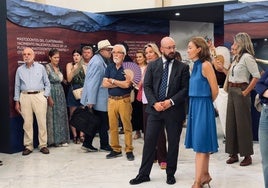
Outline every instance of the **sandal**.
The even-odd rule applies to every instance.
[[[167,163],[165,162],[161,162],[159,165],[162,170],[165,170],[167,167]]]
[[[136,134],[135,134],[133,139],[135,140],[141,138],[141,133],[140,132],[136,132]]]
[[[192,184],[192,188],[202,188],[203,187],[201,183],[196,181],[195,181],[193,185]]]
[[[83,143],[85,139],[85,137],[84,136],[80,136],[80,138],[79,138],[81,143]]]
[[[79,138],[75,137],[73,139],[74,144],[80,144],[80,142]]]

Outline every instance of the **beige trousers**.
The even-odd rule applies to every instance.
[[[34,149],[33,142],[33,112],[35,115],[37,120],[38,128],[39,149],[40,149],[47,146],[47,129],[46,122],[47,104],[47,100],[44,96],[44,92],[41,92],[37,94],[23,94],[22,92],[20,96],[21,114],[24,120],[23,128],[24,130],[24,147],[32,151]]]

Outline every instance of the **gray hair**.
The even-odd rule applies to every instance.
[[[124,54],[125,56],[126,54],[126,47],[125,49],[124,45],[120,44],[116,44],[113,46],[113,50],[111,51],[113,51],[115,47],[120,47],[122,51]]]
[[[248,53],[252,55],[253,56],[255,55],[254,48],[250,37],[247,33],[241,32],[237,34],[236,34],[234,38],[234,42],[238,45],[238,56],[239,60],[240,58],[244,53]]]

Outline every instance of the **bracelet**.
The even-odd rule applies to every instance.
[[[112,79],[112,84],[114,84],[115,79]]]

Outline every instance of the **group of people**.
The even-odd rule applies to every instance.
[[[122,156],[122,147],[119,141],[119,131],[118,127],[121,121],[124,131],[125,151],[127,160],[131,161],[135,159],[132,140],[141,138],[141,132],[144,132],[144,142],[141,165],[137,176],[128,183],[132,185],[150,181],[150,174],[153,164],[156,160],[162,169],[166,170],[166,184],[175,184],[180,137],[186,114],[185,105],[188,101],[188,117],[186,135],[184,143],[186,148],[191,148],[196,152],[195,165],[195,180],[191,188],[199,188],[209,183],[212,179],[209,172],[209,162],[210,154],[217,152],[218,148],[214,104],[213,103],[219,92],[217,77],[213,63],[217,59],[212,54],[206,40],[202,37],[194,37],[189,40],[187,51],[188,57],[194,64],[190,75],[189,66],[183,63],[177,53],[175,40],[170,37],[163,37],[159,49],[155,43],[148,43],[142,51],[137,51],[135,62],[140,66],[142,74],[141,82],[133,84],[131,76],[125,73],[122,65],[127,54],[127,48],[122,44],[116,44],[112,46],[108,40],[98,41],[98,51],[94,54],[92,48],[87,46],[82,49],[82,53],[78,50],[73,51],[73,62],[66,64],[67,81],[65,80],[59,67],[59,52],[53,48],[49,53],[50,63],[44,67],[34,61],[34,51],[30,48],[25,48],[23,52],[23,59],[25,63],[17,69],[15,81],[15,108],[22,116],[24,120],[24,146],[23,155],[29,155],[33,150],[33,113],[35,113],[38,125],[39,151],[45,154],[49,153],[47,145],[65,146],[70,142],[67,107],[68,105],[71,117],[76,108],[82,106],[90,108],[100,118],[101,122],[97,131],[90,135],[80,132],[79,137],[76,129],[70,125],[75,143],[83,142],[82,149],[88,151],[99,151],[91,144],[98,130],[100,139],[100,149],[109,153],[105,158],[110,159]],[[260,73],[254,58],[254,49],[249,35],[245,33],[238,33],[234,38],[234,42],[232,46],[235,50],[232,63],[229,69],[216,69],[227,75],[225,81],[228,85],[228,98],[226,122],[226,153],[230,154],[226,163],[231,164],[239,161],[238,154],[244,157],[240,165],[245,166],[251,165],[253,150],[250,108],[250,93],[257,83],[257,91],[261,96],[263,107],[260,124],[260,145],[263,158],[268,154],[265,146],[267,133],[266,129],[267,121],[267,72],[259,81]],[[62,82],[70,83],[66,104]],[[78,88],[83,88],[81,98],[76,99],[72,91]],[[130,93],[133,88],[137,89],[135,99],[136,105],[134,110]],[[263,165],[267,185],[268,161],[263,159]],[[143,120],[136,121],[134,114],[139,114]],[[136,133],[132,136],[133,129]]]

